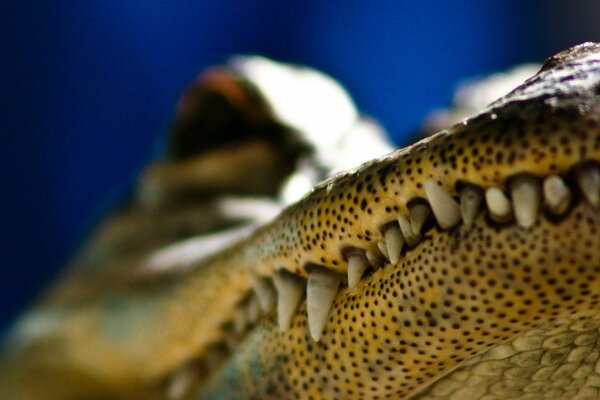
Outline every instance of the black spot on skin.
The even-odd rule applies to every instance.
[[[382,185],[384,185],[386,180],[387,176],[391,174],[395,171],[396,167],[396,163],[393,161],[388,161],[386,165],[380,166],[382,167],[377,170],[377,173],[379,180]]]

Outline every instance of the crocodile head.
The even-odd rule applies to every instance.
[[[487,398],[597,398],[600,379],[598,338],[600,289],[600,100],[600,45],[586,43],[551,57],[534,77],[475,116],[411,146],[324,181],[272,220],[237,242],[182,269],[163,274],[118,273],[121,264],[109,268],[112,273],[80,290],[82,279],[67,280],[53,296],[27,314],[15,328],[2,386],[9,388],[20,385],[32,390],[40,373],[53,377],[64,398],[98,396],[130,398],[134,396],[208,399]],[[47,384],[37,392],[39,399],[54,389]]]

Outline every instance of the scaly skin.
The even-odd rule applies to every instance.
[[[526,233],[517,228],[490,229],[482,217],[471,230],[459,228],[450,235],[444,232],[429,232],[419,247],[409,251],[398,265],[387,265],[351,290],[342,291],[333,306],[324,336],[316,344],[307,333],[305,309],[298,313],[289,332],[280,332],[273,320],[261,324],[205,390],[203,399],[256,398],[323,398],[398,399],[414,395],[462,364],[467,364],[491,347],[501,343],[508,347],[527,332],[545,323],[576,320],[590,315],[600,318],[598,306],[600,259],[599,219],[597,212],[585,207],[579,207],[557,226],[545,220]],[[539,364],[526,373],[533,374],[545,365]],[[566,343],[559,346],[564,354]],[[532,379],[521,374],[520,379]],[[492,383],[502,379],[496,376]]]
[[[587,44],[553,57],[533,79],[474,118],[412,146],[360,167],[357,171],[332,178],[248,238],[189,269],[165,278],[109,274],[81,291],[79,280],[65,281],[55,294],[24,317],[14,330],[0,388],[14,398],[50,398],[162,396],[166,380],[186,362],[204,357],[216,343],[223,342],[238,305],[252,293],[251,275],[271,278],[281,268],[306,279],[315,265],[346,275],[348,249],[356,248],[376,252],[384,226],[407,212],[412,201],[427,198],[422,183],[433,178],[453,197],[464,182],[483,187],[497,186],[508,189],[512,178],[524,173],[541,178],[556,174],[569,179],[582,162],[600,162],[600,46]],[[543,351],[574,351],[579,346],[589,346],[584,356],[573,356],[571,378],[588,356],[588,364],[600,359],[599,350],[573,332],[597,329],[600,282],[596,277],[600,267],[600,213],[578,195],[569,213],[559,217],[544,214],[527,230],[510,222],[500,226],[481,211],[472,227],[461,225],[447,231],[430,225],[418,244],[406,250],[397,265],[387,264],[364,277],[353,289],[343,288],[335,299],[320,342],[313,341],[308,333],[305,305],[296,313],[287,332],[278,331],[275,313],[268,313],[240,340],[230,358],[217,371],[200,372],[190,397],[206,399],[253,398],[359,399],[407,398],[420,395],[424,398],[484,398],[516,398],[524,394],[540,395],[550,384],[524,390],[540,375],[550,382],[556,369],[544,375],[538,372],[544,367],[566,364],[566,358]],[[578,372],[579,386],[555,388],[566,398],[594,390],[593,370]],[[528,350],[540,353],[526,369],[517,358]],[[35,378],[41,374],[56,376],[54,386]],[[514,375],[504,372],[516,366],[524,368]],[[517,389],[501,391],[512,383]],[[564,332],[573,333],[562,341]]]

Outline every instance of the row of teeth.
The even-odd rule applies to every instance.
[[[270,312],[276,305],[279,327],[283,332],[289,328],[293,317],[305,297],[310,335],[316,341],[320,340],[332,304],[342,286],[354,287],[369,268],[376,269],[387,261],[394,265],[401,259],[403,246],[413,247],[421,240],[423,228],[431,215],[442,229],[450,229],[462,222],[467,228],[471,226],[484,204],[492,221],[503,223],[514,221],[523,228],[528,228],[535,224],[543,205],[550,214],[561,215],[567,212],[573,201],[573,192],[560,176],[552,175],[542,181],[536,177],[528,175],[518,175],[508,181],[508,195],[499,187],[480,188],[473,185],[464,185],[459,191],[458,201],[434,180],[429,180],[423,183],[427,201],[417,202],[409,208],[409,216],[400,215],[383,230],[383,237],[377,246],[381,254],[367,250],[354,249],[344,254],[347,261],[347,276],[318,266],[312,269],[307,279],[282,269],[272,278],[253,276],[252,281],[255,295],[238,307],[233,323],[233,333],[238,336],[257,320],[262,313]],[[600,207],[600,165],[589,164],[574,170],[573,177],[581,196],[594,207]]]
[[[510,180],[508,186],[510,197],[499,187],[482,188],[472,185],[464,185],[459,191],[458,201],[433,180],[425,181],[424,186],[427,201],[416,202],[409,207],[409,216],[400,215],[383,229],[383,239],[376,244],[380,252],[358,249],[346,252],[347,268],[347,277],[325,268],[315,267],[306,279],[282,269],[271,278],[252,275],[253,293],[237,307],[233,321],[226,325],[224,342],[213,344],[200,362],[184,366],[172,376],[167,395],[168,400],[180,400],[191,390],[203,370],[213,370],[220,365],[230,351],[234,350],[241,339],[263,314],[271,312],[276,304],[279,328],[284,332],[290,327],[292,319],[306,296],[309,333],[316,342],[320,340],[332,305],[341,287],[345,285],[352,288],[360,281],[367,270],[379,268],[385,261],[395,264],[401,259],[403,246],[413,247],[421,241],[423,227],[432,215],[441,229],[450,229],[462,222],[467,228],[472,226],[484,203],[491,219],[500,223],[508,223],[514,219],[519,227],[528,228],[535,224],[543,204],[548,213],[559,216],[565,214],[573,203],[573,192],[560,176],[554,175],[541,180],[531,175],[519,175]],[[582,197],[595,208],[600,208],[600,165],[589,164],[575,169],[573,175],[577,188]]]

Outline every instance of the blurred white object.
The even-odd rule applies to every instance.
[[[254,84],[270,106],[274,114],[281,122],[295,130],[315,150],[311,155],[300,160],[297,171],[289,177],[281,192],[281,201],[286,205],[298,200],[304,195],[318,182],[341,171],[358,166],[364,162],[390,152],[393,148],[384,131],[376,122],[360,115],[347,91],[334,79],[318,71],[297,65],[278,63],[262,57],[250,56],[238,56],[232,60],[233,69]]]
[[[489,104],[501,97],[507,94],[536,73],[541,68],[541,64],[525,64],[515,67],[505,72],[495,73],[486,77],[472,79],[464,82],[459,85],[453,98],[453,104],[449,109],[436,110],[429,114],[424,121],[421,128],[422,136],[427,136],[457,123],[478,113]]]

